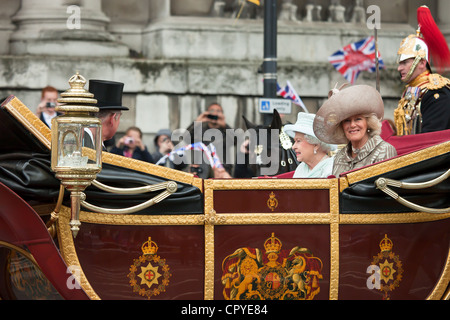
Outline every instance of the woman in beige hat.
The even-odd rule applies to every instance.
[[[293,149],[297,156],[297,159],[300,163],[295,172],[294,178],[326,178],[332,174],[333,163],[333,159],[328,156],[328,154],[334,146],[321,142],[315,135],[313,129],[313,124],[315,115],[301,112],[298,116],[297,122],[293,125],[285,125],[284,130],[290,137],[294,138],[294,142]]]
[[[335,156],[333,171],[333,175],[338,176],[343,173],[382,161],[397,156],[396,149],[380,137],[381,129],[381,120],[384,116],[384,104],[381,96],[378,91],[372,87],[365,85],[356,85],[343,90],[332,89],[329,98],[320,109],[317,114],[314,121],[314,132],[319,139],[327,143],[334,144],[346,144],[346,147],[341,149]]]

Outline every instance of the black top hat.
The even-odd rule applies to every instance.
[[[108,81],[102,80],[89,80],[89,90],[94,96],[97,101],[97,107],[101,110],[128,110],[130,109],[122,105],[122,96],[124,84],[119,82]]]

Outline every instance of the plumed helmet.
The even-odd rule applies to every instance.
[[[420,32],[418,29],[418,35],[410,35],[402,41],[398,53],[397,64],[408,59],[413,58],[419,57],[429,62],[429,50],[427,45],[424,40],[420,36]]]
[[[398,53],[398,63],[406,60],[412,58],[419,60],[424,59],[431,65],[431,60],[436,67],[441,70],[446,67],[450,67],[450,52],[445,38],[434,20],[428,7],[426,6],[421,6],[417,11],[417,18],[419,26],[415,35],[410,35],[402,41]]]

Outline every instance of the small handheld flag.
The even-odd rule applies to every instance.
[[[307,109],[299,95],[298,95],[293,87],[289,81],[287,81],[287,86],[286,84],[285,88],[281,88],[279,84],[277,82],[277,94],[282,97],[293,101],[293,103],[301,107],[304,111],[304,112],[309,113]]]

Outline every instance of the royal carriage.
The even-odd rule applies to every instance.
[[[450,132],[389,139],[399,152],[399,157],[332,178],[324,179],[292,179],[289,174],[276,177],[255,179],[201,179],[191,174],[102,152],[102,169],[91,186],[86,188],[79,218],[81,225],[75,238],[70,228],[71,212],[70,195],[51,170],[51,132],[17,97],[11,96],[2,103],[0,117],[3,129],[0,147],[0,299],[81,299],[220,300],[250,300],[423,299],[450,299],[450,169]]]

